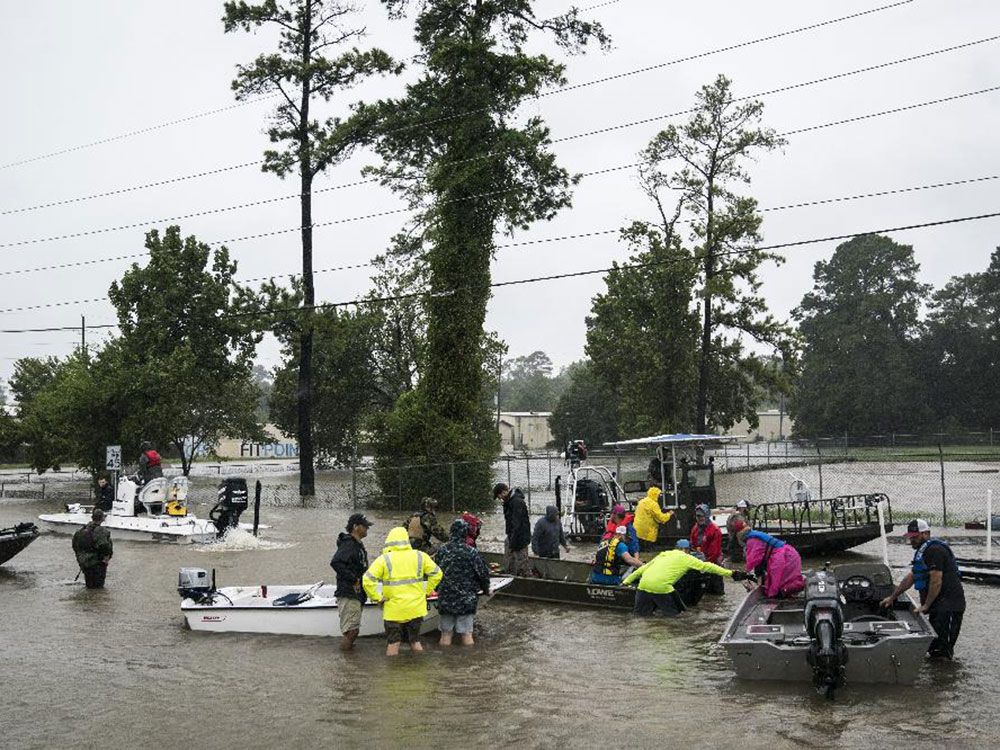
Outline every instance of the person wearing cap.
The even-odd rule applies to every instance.
[[[653,486],[648,489],[646,494],[639,502],[636,508],[634,525],[639,539],[641,550],[645,551],[650,549],[656,544],[660,525],[670,521],[672,514],[661,509],[659,500],[661,493],[660,488]]]
[[[102,526],[106,513],[98,507],[92,511],[91,521],[75,533],[72,539],[72,547],[81,571],[84,576],[86,589],[98,589],[104,587],[109,562],[113,555],[113,545],[109,531]]]
[[[623,585],[638,584],[633,614],[640,616],[652,616],[673,617],[678,615],[687,608],[675,587],[682,578],[690,571],[713,574],[717,576],[730,577],[738,581],[747,579],[748,575],[740,571],[732,571],[709,562],[703,561],[688,553],[690,546],[689,540],[679,540],[677,549],[669,550],[660,553],[648,563],[638,568],[623,580]]]
[[[693,552],[701,554],[704,559],[717,565],[722,565],[722,533],[712,520],[710,507],[706,504],[700,504],[695,507],[695,522],[691,530],[689,540]],[[712,575],[705,583],[706,593],[720,595],[724,593],[724,586],[721,578]]]
[[[588,582],[601,585],[619,585],[626,569],[630,567],[638,567],[643,563],[629,552],[626,540],[628,532],[626,526],[619,526],[612,537],[602,540],[599,545],[592,564],[592,570]]]
[[[616,503],[613,507],[604,533],[601,539],[608,539],[614,535],[618,526],[625,526],[627,530],[627,535],[626,539],[629,553],[634,556],[638,556],[640,549],[640,545],[638,536],[634,526],[634,514],[628,513],[624,506]]]
[[[338,537],[336,550],[330,564],[336,574],[336,596],[342,640],[340,646],[342,651],[351,651],[360,629],[363,606],[367,598],[362,585],[362,578],[369,565],[367,552],[363,542],[372,524],[362,513],[353,513],[346,523],[346,532],[341,532]]]
[[[890,596],[881,601],[881,607],[891,608],[899,597],[912,586],[919,592],[920,604],[916,611],[927,615],[936,635],[928,649],[928,654],[933,657],[953,658],[955,645],[959,636],[966,606],[964,591],[960,578],[958,566],[950,546],[943,540],[932,537],[930,525],[923,519],[915,519],[909,523],[905,535],[915,552],[911,565],[911,570],[900,582]]]
[[[718,581],[722,589],[722,579],[718,576],[694,570],[688,570],[674,585],[675,590],[681,598],[684,605],[689,608],[697,605],[707,590],[711,581]],[[675,544],[675,549],[681,550],[699,560],[705,560],[703,553],[694,549],[689,539],[679,539]]]
[[[433,498],[425,497],[422,502],[420,511],[413,513],[407,520],[405,525],[409,536],[411,548],[423,551],[429,554],[434,554],[435,550],[433,539],[443,542],[448,541],[448,536],[436,517],[436,509],[439,503]]]
[[[531,550],[538,557],[554,559],[560,559],[560,546],[567,552],[571,551],[560,521],[557,505],[548,505],[544,516],[537,520],[534,527],[531,540]]]
[[[501,500],[505,524],[504,568],[507,573],[518,576],[532,576],[532,566],[529,560],[528,549],[531,542],[532,532],[529,513],[523,492],[517,487],[512,492],[506,484],[498,483],[494,488],[494,498]]]

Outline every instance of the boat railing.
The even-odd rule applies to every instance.
[[[891,505],[888,496],[882,493],[848,495],[822,499],[782,501],[757,505],[751,509],[751,525],[755,528],[777,533],[806,533],[855,528],[871,525],[878,526],[878,504],[885,501],[885,522],[888,527],[892,525]]]

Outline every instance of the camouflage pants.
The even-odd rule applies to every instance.
[[[505,541],[504,562],[504,572],[519,576],[531,576],[531,571],[532,567],[528,557],[528,549],[514,550],[510,549],[509,542]]]

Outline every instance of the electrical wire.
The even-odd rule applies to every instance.
[[[844,240],[865,236],[890,234],[918,229],[931,228],[996,218],[1000,218],[1000,211],[990,213],[925,222],[836,235],[728,250],[715,253],[715,257],[738,256]],[[285,308],[275,308],[227,314],[224,318],[251,317],[265,317],[282,313],[365,306],[413,299],[419,297],[448,296],[460,292],[461,287],[439,292],[420,292],[356,299],[346,301]],[[489,288],[499,288],[610,273],[617,270],[639,269],[680,262],[675,258],[643,263],[614,263],[609,267],[489,283]],[[71,326],[57,326],[41,328],[0,329],[0,334],[14,334],[115,328],[118,324],[80,324]]]

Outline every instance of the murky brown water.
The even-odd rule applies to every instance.
[[[265,521],[274,525],[267,537],[288,546],[266,550],[214,552],[195,547],[119,543],[105,591],[89,592],[73,580],[76,570],[67,536],[46,535],[0,570],[0,748],[96,747],[233,748],[282,747],[538,747],[899,747],[936,742],[947,746],[994,747],[1000,739],[1000,660],[994,634],[1000,607],[1000,589],[966,586],[970,604],[955,664],[927,664],[915,688],[849,686],[830,704],[805,685],[752,683],[735,680],[717,640],[743,589],[728,582],[726,595],[675,621],[641,621],[621,613],[494,600],[480,612],[478,646],[386,660],[379,639],[362,640],[355,654],[341,655],[336,640],[194,633],[184,628],[174,585],[181,566],[217,567],[220,584],[331,581],[328,559],[347,511],[270,509]],[[57,508],[44,503],[0,504],[0,527]],[[376,552],[392,518],[379,517],[369,549]],[[908,547],[891,545],[894,562],[905,563]],[[485,535],[497,539],[503,523],[492,517]]]

